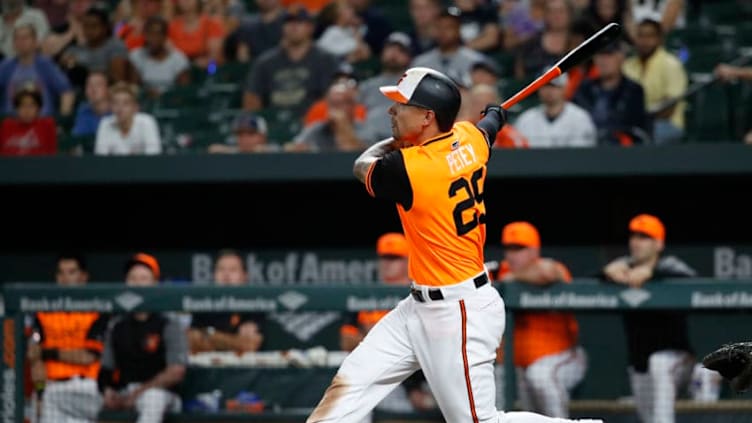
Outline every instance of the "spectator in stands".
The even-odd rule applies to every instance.
[[[470,70],[473,63],[485,59],[482,54],[462,44],[460,32],[461,19],[458,9],[451,7],[441,12],[436,23],[436,47],[416,57],[410,67],[428,67],[441,72],[448,76],[461,85],[467,87],[470,82]]]
[[[589,20],[597,30],[611,23],[617,23],[626,28],[631,28],[633,25],[633,19],[631,7],[631,0],[592,0],[583,15],[585,19]]]
[[[263,340],[260,327],[264,320],[264,315],[259,313],[231,313],[194,313],[188,336],[191,352],[195,353],[211,351],[233,351],[239,353],[256,351],[261,347]],[[248,275],[244,259],[237,251],[226,249],[218,252],[214,265],[214,281],[217,286],[242,286],[248,284]]]
[[[157,423],[163,421],[164,414],[171,411],[176,412],[180,410],[180,399],[176,392],[178,386],[184,379],[187,364],[188,348],[186,333],[179,322],[162,313],[142,312],[132,312],[114,319],[106,334],[99,376],[99,389],[103,392],[104,408],[114,410],[137,410],[139,423]],[[157,285],[160,277],[159,262],[151,255],[140,253],[135,255],[126,262],[125,271],[126,285],[133,287],[148,287]]]
[[[644,422],[674,423],[674,405],[677,394],[689,379],[694,362],[694,358],[689,341],[686,316],[684,312],[670,311],[639,311],[625,312],[623,319],[627,340],[630,382],[639,417]],[[602,270],[602,277],[611,282],[633,288],[639,288],[648,283],[658,283],[665,278],[680,278],[696,276],[696,272],[688,265],[677,257],[664,254],[666,230],[663,223],[654,215],[640,214],[629,221],[629,255],[618,258],[608,263]]]
[[[15,29],[21,26],[31,26],[39,40],[43,39],[49,31],[49,24],[45,15],[41,10],[27,6],[25,0],[2,0],[2,14],[0,17],[0,54],[5,58],[12,58],[17,54],[14,45],[14,37]]]
[[[543,19],[546,0],[531,0],[529,1],[501,1],[498,6],[499,24],[503,31],[501,36],[503,49],[507,51],[513,51],[540,33],[544,26]]]
[[[464,45],[474,50],[486,53],[490,52],[499,46],[500,34],[500,28],[497,21],[496,11],[494,5],[484,0],[453,0],[453,4],[459,9],[461,22],[460,29],[461,38]]]
[[[346,62],[342,62],[339,68],[333,77],[332,84],[344,84],[352,91],[351,95],[357,98],[359,89],[353,66]],[[328,103],[325,97],[313,103],[307,110],[303,119],[303,126],[307,127],[315,123],[327,121],[329,114],[328,107]],[[361,122],[365,121],[367,112],[366,106],[359,101],[355,103],[354,116],[354,120]]]
[[[345,83],[335,83],[329,89],[326,96],[328,112],[328,117],[326,121],[313,124],[303,129],[286,148],[292,151],[358,151],[366,148],[368,142],[374,141],[363,123],[355,120],[356,93]]]
[[[285,17],[285,11],[279,0],[257,0],[256,5],[258,9],[257,13],[241,20],[239,27],[226,38],[224,49],[227,61],[234,60],[245,63],[259,57],[265,52],[277,46],[278,42],[282,37],[282,29]]]
[[[87,73],[96,71],[106,73],[114,81],[130,81],[131,74],[127,56],[127,49],[121,40],[113,36],[108,10],[102,6],[96,5],[89,8],[82,19],[82,28],[84,43],[70,46],[63,52],[60,60],[61,64],[73,82],[75,86],[83,86]]]
[[[317,38],[315,43],[318,47],[341,60],[345,60],[349,63],[354,63],[366,60],[371,56],[371,51],[369,46],[365,41],[361,32],[363,23],[353,7],[345,0],[334,0],[323,8],[317,17],[321,33]]]
[[[639,84],[625,76],[622,70],[622,66],[624,62],[626,46],[618,41],[606,46],[595,54],[594,63],[598,70],[600,76],[596,79],[583,81],[574,96],[573,102],[588,111],[596,126],[598,143],[602,145],[618,145],[627,146],[646,143],[650,141],[652,131],[649,118],[645,109],[644,93],[642,88]]]
[[[720,63],[714,70],[714,74],[723,81],[727,82],[739,80],[752,81],[752,67],[744,67],[734,66],[723,63]],[[747,144],[752,144],[752,129],[751,127],[743,140]]]
[[[409,5],[409,12],[411,19],[412,26],[408,33],[411,38],[411,44],[413,47],[413,56],[419,55],[432,49],[436,46],[437,26],[438,19],[443,7],[441,0],[410,0]]]
[[[541,104],[522,113],[516,121],[515,126],[529,141],[529,146],[533,148],[544,147],[591,147],[597,144],[595,127],[589,114],[578,106],[566,100],[565,95],[565,88],[567,81],[567,75],[563,74],[546,85],[540,88],[538,93]]]
[[[49,25],[51,31],[55,31],[64,26],[67,25],[68,9],[68,0],[34,0],[29,3],[34,7],[43,12]]]
[[[251,112],[243,112],[234,119],[232,126],[233,135],[224,143],[216,143],[209,146],[208,153],[246,153],[275,152],[280,150],[279,145],[269,143],[267,124],[263,118]]]
[[[223,63],[222,50],[224,39],[226,34],[221,22],[203,12],[201,0],[177,0],[176,16],[169,23],[169,38],[175,48],[183,52],[191,61],[195,65],[202,68],[206,68],[211,64],[219,64]]]
[[[376,55],[379,55],[389,34],[393,32],[393,24],[390,19],[386,17],[381,8],[373,5],[373,0],[348,0],[353,7],[363,23],[365,32],[363,38],[370,48],[371,52]]]
[[[83,30],[83,17],[95,0],[71,0],[66,3],[67,11],[65,24],[61,26],[52,28],[52,32],[45,38],[41,39],[42,43],[41,48],[43,54],[51,58],[57,62],[60,62],[62,52],[69,47],[75,45],[85,45],[85,40]]]
[[[408,246],[404,235],[397,232],[389,232],[380,236],[377,241],[376,250],[378,258],[378,278],[381,283],[392,286],[409,286],[411,282],[408,273]],[[382,400],[376,409],[403,412],[427,411],[436,408],[435,400],[425,383],[425,377],[419,369]],[[390,311],[388,310],[359,311],[351,316],[351,320],[342,326],[340,330],[340,346],[343,351],[351,351],[360,343],[374,325]]]
[[[146,22],[151,18],[160,17],[167,20],[171,15],[171,10],[170,1],[162,0],[126,0],[120,3],[123,7],[128,9],[127,14],[129,15],[126,21],[119,23],[116,33],[118,38],[122,39],[128,50],[132,51],[143,46],[145,42],[144,32]]]
[[[478,122],[482,116],[478,111],[483,110],[489,104],[501,104],[501,99],[496,85],[492,85],[481,83],[472,86],[469,92],[468,98],[470,114],[467,119],[474,123]],[[529,143],[527,139],[511,124],[507,122],[497,134],[494,142],[493,147],[498,148],[527,148]]]
[[[293,8],[302,7],[311,15],[317,15],[323,8],[333,0],[282,0],[283,6],[287,8]]]
[[[638,26],[635,39],[636,55],[627,59],[622,67],[626,76],[640,83],[644,89],[646,109],[654,115],[653,134],[654,141],[658,144],[675,143],[680,141],[684,134],[685,121],[684,117],[685,103],[681,102],[669,107],[658,108],[662,102],[676,98],[683,94],[687,90],[688,82],[687,75],[681,62],[675,55],[667,51],[664,47],[663,31],[660,22],[650,19],[642,21]]]
[[[646,19],[654,20],[659,23],[662,33],[667,34],[677,28],[684,28],[686,23],[685,17],[686,11],[686,0],[627,0],[629,3],[627,7],[631,15],[631,19],[625,22],[626,28],[632,39],[636,39],[639,28],[634,25]]]
[[[243,108],[252,111],[267,107],[292,115],[301,114],[316,100],[323,97],[339,65],[339,60],[314,45],[312,36],[314,28],[313,19],[305,9],[293,9],[286,13],[282,39],[278,47],[267,52],[254,63],[250,72],[244,94]]]
[[[0,93],[4,113],[9,115],[15,107],[12,103],[15,93],[23,88],[33,87],[40,93],[42,101],[39,113],[43,116],[52,116],[56,115],[69,116],[73,111],[75,96],[74,92],[64,73],[49,59],[38,53],[37,32],[31,24],[16,26],[13,37],[15,49],[17,53],[16,57],[7,59],[0,63]]]
[[[157,122],[151,115],[139,112],[136,90],[133,86],[120,82],[110,88],[111,105],[113,114],[102,119],[97,131],[95,146],[95,154],[102,155],[108,155],[161,154],[162,148]]]
[[[28,347],[28,356],[32,370],[41,365],[44,371],[31,373],[35,383],[44,388],[40,423],[53,423],[73,421],[95,423],[103,401],[97,388],[97,377],[100,366],[99,360],[103,347],[102,340],[107,326],[108,316],[94,311],[71,312],[56,311],[35,313],[33,329]],[[62,254],[57,258],[56,280],[57,284],[64,287],[85,285],[88,281],[88,273],[85,260],[80,254]]]
[[[240,22],[240,18],[245,12],[245,3],[241,0],[202,0],[204,3],[205,14],[211,18],[220,22],[224,29],[225,34],[231,33],[237,29]]]
[[[40,117],[42,102],[41,94],[33,88],[19,90],[14,96],[13,103],[16,111],[15,115],[4,119],[0,128],[0,156],[51,155],[57,154],[57,139],[55,121],[49,117]]]
[[[102,118],[111,114],[111,106],[107,75],[100,72],[93,72],[88,75],[85,88],[85,92],[86,100],[80,103],[76,111],[74,125],[71,132],[76,136],[95,136],[100,122]]]
[[[570,29],[573,18],[574,10],[571,0],[549,0],[545,2],[544,17],[544,29],[537,35],[518,47],[515,62],[515,77],[522,79],[532,77],[545,65],[556,62],[567,53],[569,46]]]
[[[501,70],[495,61],[489,58],[485,58],[476,62],[471,65],[470,74],[470,86],[472,87],[476,85],[481,84],[496,86],[498,85],[501,74]]]
[[[577,321],[573,313],[543,311],[539,312],[526,312],[518,314],[514,323],[514,362],[516,369],[519,396],[523,409],[544,414],[551,417],[569,418],[569,397],[572,389],[583,380],[587,366],[587,356],[578,339],[579,330]],[[540,253],[541,244],[538,230],[530,222],[519,221],[510,223],[503,228],[501,240],[504,251],[504,259],[499,268],[497,279],[502,282],[518,282],[535,286],[548,286],[558,283],[572,283],[572,277],[566,266],[557,260],[542,257]]]
[[[359,90],[359,100],[365,107],[367,111],[366,125],[374,140],[384,139],[390,137],[392,133],[388,110],[392,103],[390,99],[380,93],[379,87],[391,84],[398,80],[408,67],[412,59],[411,53],[412,49],[411,40],[407,34],[400,32],[393,32],[388,37],[381,52],[380,64],[381,68],[379,74],[360,83]]]
[[[168,30],[168,22],[160,17],[148,18],[144,25],[145,46],[129,52],[130,60],[137,74],[140,81],[148,92],[155,97],[160,95],[175,85],[186,85],[190,83],[190,64],[184,53],[168,44],[167,36]]]

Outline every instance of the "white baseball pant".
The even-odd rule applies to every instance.
[[[93,423],[97,421],[97,417],[102,405],[102,400],[95,380],[88,378],[75,378],[65,381],[47,381],[43,396],[40,423]]]
[[[570,421],[526,412],[498,412],[495,406],[494,362],[505,326],[505,314],[504,303],[497,291],[488,283],[476,289],[472,278],[454,285],[441,288],[443,300],[432,300],[429,295],[430,287],[413,284],[413,288],[421,292],[424,303],[409,295],[375,325],[358,347],[345,359],[319,404],[308,419],[307,423],[359,422],[391,391],[415,370],[421,368],[445,420],[451,423],[549,423]]]
[[[694,363],[694,359],[688,352],[675,350],[662,350],[649,355],[647,372],[643,373],[636,372],[633,368],[629,368],[630,382],[638,415],[643,423],[675,423],[675,402],[678,391],[688,383]]]
[[[516,367],[518,393],[523,409],[538,412],[553,417],[569,417],[569,408],[570,392],[584,377],[587,366],[587,357],[585,351],[580,346],[559,353],[541,357],[526,368]]]
[[[140,394],[135,403],[135,408],[138,414],[137,423],[162,423],[165,413],[170,412],[179,412],[181,407],[181,400],[176,394],[168,390],[160,388],[149,388]],[[130,393],[139,387],[140,383],[131,383],[124,389],[123,393]]]

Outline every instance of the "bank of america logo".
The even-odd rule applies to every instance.
[[[308,298],[304,295],[298,292],[294,291],[288,291],[278,296],[278,300],[283,306],[289,310],[295,310],[307,302]]]
[[[629,289],[621,292],[619,295],[627,304],[633,307],[637,307],[651,297],[651,295],[648,291],[636,288],[638,289]]]
[[[143,302],[143,298],[139,295],[131,292],[125,292],[114,298],[117,304],[127,311],[131,311],[132,310]]]

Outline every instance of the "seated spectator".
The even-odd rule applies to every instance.
[[[320,122],[304,128],[286,148],[296,151],[358,151],[366,148],[366,142],[374,142],[365,131],[365,126],[355,120],[354,113],[356,101],[355,94],[346,84],[338,83],[330,87],[326,97],[328,109],[328,119],[324,122]]]
[[[88,75],[86,83],[85,92],[86,100],[79,104],[75,116],[74,125],[71,132],[76,136],[95,136],[100,122],[102,118],[111,114],[111,109],[109,89],[107,76],[100,72],[93,72]]]
[[[16,116],[4,118],[0,131],[0,156],[49,155],[57,154],[57,134],[54,120],[49,117],[39,117],[42,104],[41,94],[33,88],[19,90],[15,95],[13,101],[16,112]]]
[[[625,58],[626,46],[621,43],[617,42],[606,46],[595,54],[594,63],[600,73],[597,79],[583,81],[573,99],[574,103],[588,111],[596,126],[598,143],[602,145],[613,145],[630,146],[634,144],[643,144],[649,142],[651,138],[651,130],[650,121],[645,109],[644,94],[642,87],[637,83],[624,75],[622,68]]]
[[[83,18],[87,11],[93,4],[95,0],[71,0],[66,3],[67,11],[65,24],[61,26],[52,28],[52,32],[42,39],[41,49],[43,54],[51,58],[56,62],[60,62],[62,52],[73,45],[85,45],[85,40],[83,30]]]
[[[413,48],[413,57],[422,54],[436,47],[437,25],[438,18],[441,13],[443,6],[441,0],[410,0],[409,5],[409,12],[411,19],[411,27],[408,33],[411,39],[411,44]]]
[[[355,11],[363,23],[363,38],[370,48],[371,52],[376,55],[380,54],[386,39],[393,30],[393,24],[390,18],[387,17],[379,6],[373,4],[373,0],[349,0],[349,3],[354,7]]]
[[[569,46],[570,29],[573,18],[574,9],[570,0],[549,0],[545,2],[544,17],[544,28],[539,34],[518,47],[515,62],[515,77],[519,79],[532,78],[543,66],[556,62],[568,52]]]
[[[203,13],[201,0],[177,0],[176,16],[169,23],[169,37],[174,47],[181,51],[190,59],[193,64],[202,68],[207,68],[210,63],[219,64],[223,62],[222,49],[225,35],[225,31],[220,21]]]
[[[144,26],[145,46],[130,52],[130,60],[140,80],[148,92],[155,97],[163,93],[176,84],[185,85],[190,84],[190,63],[183,53],[169,45],[167,41],[168,23],[160,17],[148,18]]]
[[[257,0],[257,13],[240,20],[239,27],[226,38],[224,47],[225,59],[229,61],[237,61],[245,63],[260,56],[265,52],[277,46],[282,36],[282,29],[286,13],[279,0]]]
[[[162,150],[161,141],[157,122],[151,115],[139,112],[136,90],[130,85],[123,83],[117,83],[110,90],[110,95],[113,114],[102,119],[98,128],[95,145],[95,155],[109,155],[160,154]]]
[[[15,108],[12,104],[15,93],[22,88],[34,87],[41,96],[41,108],[38,112],[43,116],[53,116],[57,115],[68,116],[72,113],[75,99],[75,94],[66,76],[54,62],[38,53],[38,45],[36,33],[34,27],[30,25],[20,25],[14,29],[14,43],[17,53],[16,57],[4,60],[0,65],[0,95],[2,99],[2,113],[9,114]]]
[[[416,57],[410,67],[427,67],[441,72],[448,76],[462,86],[468,86],[470,79],[470,70],[473,63],[485,59],[482,54],[462,44],[460,29],[461,22],[459,12],[455,7],[443,10],[436,23],[437,27],[436,38],[436,47]]]
[[[144,33],[144,28],[146,23],[150,18],[161,17],[166,20],[171,14],[170,1],[162,0],[126,0],[122,3],[129,8],[127,21],[120,23],[116,31],[117,37],[122,40],[129,51],[132,51],[143,46],[145,42]]]
[[[32,380],[43,387],[43,392],[40,423],[76,422],[95,423],[103,401],[97,388],[97,379],[100,366],[100,358],[103,348],[103,340],[109,316],[98,312],[81,312],[55,311],[36,313],[30,341],[28,347],[28,356],[31,368],[36,370],[38,365],[42,365],[42,372],[32,371]],[[84,257],[76,254],[61,254],[57,260],[56,281],[59,286],[64,287],[85,285],[88,281],[88,274]]]
[[[111,410],[135,410],[138,414],[138,422],[162,422],[165,413],[181,411],[180,398],[177,393],[177,387],[184,379],[187,365],[188,349],[186,333],[179,322],[162,313],[140,312],[132,312],[115,318],[106,333],[99,375],[99,390],[103,392],[104,408]],[[127,286],[136,287],[145,287],[156,286],[159,280],[159,264],[153,256],[139,252],[127,261],[125,268],[125,278]]]
[[[538,94],[542,104],[527,110],[521,114],[515,123],[515,127],[526,137],[531,148],[548,147],[591,147],[596,145],[596,130],[592,120],[586,111],[565,99],[566,74],[565,73],[539,89]]]
[[[686,25],[686,0],[625,0],[629,2],[628,8],[631,13],[631,18],[626,23],[626,28],[632,39],[636,38],[638,30],[635,24],[647,19],[654,20],[660,24],[661,31],[666,34],[677,28],[684,28]]]
[[[260,331],[259,325],[263,323],[265,316],[261,313],[195,313],[193,317],[188,336],[191,353],[214,351],[232,351],[239,353],[258,351],[263,341],[263,336]],[[214,266],[214,281],[217,286],[242,286],[248,284],[248,275],[243,257],[237,252],[233,250],[221,250],[217,255]]]
[[[364,41],[362,32],[362,21],[347,0],[334,0],[323,8],[318,16],[321,33],[317,38],[316,45],[323,50],[348,63],[354,63],[368,59],[372,55],[369,45]]]
[[[528,1],[501,1],[498,8],[499,24],[503,31],[501,36],[503,49],[507,51],[513,51],[525,43],[539,34],[544,29],[544,19],[543,19],[546,0],[532,0]]]
[[[641,84],[645,94],[645,104],[648,111],[654,114],[653,139],[656,144],[676,143],[680,141],[684,134],[685,119],[684,112],[686,104],[681,102],[661,110],[655,110],[662,102],[680,97],[688,88],[688,79],[682,63],[675,55],[667,51],[664,47],[664,39],[661,24],[656,21],[648,19],[639,23],[635,40],[636,55],[627,59],[622,67],[626,76]]]
[[[204,10],[207,16],[220,22],[224,30],[225,34],[230,33],[236,30],[240,23],[240,17],[245,14],[245,5],[243,0],[204,0]]]
[[[306,112],[303,121],[303,126],[307,127],[315,123],[328,120],[328,105],[326,98],[322,98],[311,105]],[[332,84],[345,84],[353,91],[353,95],[357,95],[358,89],[358,83],[355,78],[353,66],[346,62],[341,65],[339,69],[335,74],[333,78]],[[366,106],[358,102],[355,106],[355,112],[354,119],[361,122],[366,120],[367,111]]]
[[[593,0],[586,9],[583,14],[584,18],[590,21],[595,28],[599,29],[611,23],[617,23],[626,28],[631,28],[633,25],[633,19],[630,0]],[[625,36],[630,37],[627,33]]]
[[[501,98],[495,85],[481,84],[475,85],[470,89],[468,99],[470,104],[469,109],[471,113],[468,120],[476,124],[482,118],[480,111],[484,110],[488,104],[501,104]],[[511,124],[507,122],[497,134],[493,146],[495,148],[527,148],[529,145],[528,140]]]
[[[0,54],[5,58],[11,58],[16,55],[16,51],[14,47],[14,33],[16,28],[20,26],[31,26],[36,35],[39,39],[43,39],[49,33],[49,24],[45,15],[41,10],[27,6],[25,0],[3,0],[2,5],[2,14],[0,17]]]
[[[73,82],[75,86],[83,86],[87,74],[94,71],[106,73],[114,81],[130,81],[130,71],[127,56],[127,49],[121,40],[112,35],[112,30],[108,11],[102,7],[97,5],[89,8],[83,18],[82,28],[85,44],[72,45],[63,52],[60,60],[63,67]]]
[[[278,47],[268,51],[253,64],[248,79],[244,94],[243,105],[244,110],[256,111],[262,108],[271,108],[290,116],[301,115],[313,102],[323,97],[339,67],[339,61],[313,44],[312,36],[314,28],[312,16],[302,8],[286,12],[282,37]]]
[[[366,109],[367,117],[365,123],[373,140],[381,140],[392,136],[391,120],[387,109],[394,103],[380,92],[379,87],[393,84],[398,81],[407,69],[412,59],[412,46],[410,38],[406,33],[394,32],[386,40],[382,49],[380,63],[381,67],[380,73],[362,82],[359,86],[359,100]]]
[[[714,74],[723,81],[727,82],[739,80],[752,81],[752,67],[739,67],[721,63],[714,68]],[[747,144],[752,144],[752,129],[751,127],[743,140]]]
[[[460,31],[461,37],[464,45],[477,51],[484,52],[490,52],[498,47],[500,38],[500,28],[497,22],[496,11],[491,3],[483,0],[453,0],[454,5],[459,9],[461,22]]]
[[[470,70],[470,86],[472,87],[479,84],[497,86],[501,75],[501,71],[495,61],[491,59],[485,59],[473,63]]]
[[[251,112],[243,112],[234,119],[232,126],[233,135],[228,139],[226,143],[216,143],[209,146],[208,153],[246,153],[275,152],[280,150],[278,144],[269,144],[267,124],[263,118]]]

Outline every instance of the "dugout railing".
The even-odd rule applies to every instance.
[[[566,310],[577,312],[583,345],[588,352],[590,362],[583,386],[575,388],[571,405],[572,416],[602,416],[610,423],[637,423],[624,376],[625,370],[623,337],[619,317],[624,311],[666,309],[685,310],[690,313],[690,336],[695,353],[700,357],[722,342],[752,338],[752,280],[693,279],[650,283],[640,289],[631,289],[590,279],[578,279],[572,284],[541,288],[520,284],[507,284],[500,288],[507,307],[507,326],[504,346],[506,358],[512,356],[514,341],[511,335],[516,313],[524,311]],[[170,285],[138,289],[118,283],[97,283],[75,288],[61,288],[51,284],[7,284],[2,288],[4,303],[2,381],[2,423],[22,422],[30,409],[25,394],[25,332],[31,313],[42,311],[96,311],[116,314],[137,311],[154,311],[180,313],[211,312],[339,311],[349,312],[389,308],[406,296],[405,288],[373,286],[225,287]],[[335,351],[319,352],[312,361],[306,351],[296,351],[298,359],[290,358],[296,354],[266,352],[223,362],[207,357],[192,356],[185,385],[194,386],[193,393],[209,391],[215,383],[230,391],[251,385],[261,397],[269,399],[263,412],[251,414],[232,411],[180,413],[169,415],[167,421],[206,422],[242,421],[269,422],[302,421],[323,392],[344,354]],[[676,405],[682,422],[733,422],[752,421],[752,397],[732,394],[724,386],[720,401],[700,403],[682,398]],[[512,362],[505,359],[503,383],[504,404],[514,404],[508,410],[518,406]],[[438,413],[426,415],[375,412],[376,421],[442,421]],[[129,421],[133,414],[102,412],[100,421]]]

